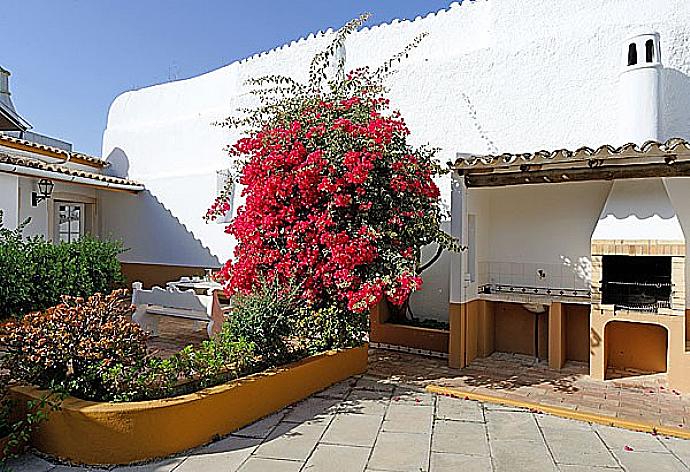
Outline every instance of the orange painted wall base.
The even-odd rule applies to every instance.
[[[589,344],[589,307],[553,302],[545,313],[537,315],[528,311],[520,303],[500,302],[476,299],[462,304],[450,304],[449,309],[450,328],[449,345],[449,366],[457,368],[464,367],[479,357],[485,357],[496,351],[531,355],[535,355],[535,317],[537,317],[538,352],[540,359],[549,359],[551,368],[560,369],[567,360],[586,360]],[[578,333],[581,337],[573,337],[574,333]]]
[[[400,346],[443,353],[447,353],[449,344],[449,332],[442,330],[388,323],[390,314],[386,302],[381,302],[370,312],[370,341],[376,343],[382,343]]]
[[[323,353],[283,367],[241,378],[231,382],[189,394],[165,399],[126,403],[93,402],[70,397],[64,400],[59,411],[50,412],[48,420],[41,424],[32,438],[32,445],[40,451],[73,463],[98,465],[109,464],[123,464],[163,457],[205,444],[219,436],[223,436],[349,377],[366,371],[368,359],[368,345],[361,347]],[[40,398],[42,392],[30,387],[15,387],[12,392],[23,400]]]

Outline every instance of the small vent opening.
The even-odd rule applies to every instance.
[[[652,39],[648,39],[645,44],[646,56],[646,62],[651,64],[654,60],[654,42]]]
[[[635,43],[631,43],[628,48],[628,66],[638,65],[637,64],[637,46]]]

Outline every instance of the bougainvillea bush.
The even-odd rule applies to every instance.
[[[420,248],[434,242],[451,249],[454,241],[438,228],[443,214],[434,178],[442,170],[434,158],[435,150],[427,147],[414,147],[408,143],[410,131],[400,113],[392,109],[382,84],[393,64],[411,51],[422,38],[417,38],[404,50],[374,72],[366,67],[342,74],[344,60],[337,57],[346,37],[367,18],[363,17],[350,23],[337,33],[332,44],[312,60],[308,83],[303,84],[286,77],[274,76],[251,80],[262,105],[238,118],[230,118],[224,124],[241,127],[247,133],[230,147],[230,154],[239,164],[238,180],[246,201],[225,231],[237,240],[234,258],[226,263],[219,273],[229,295],[252,293],[264,280],[299,285],[302,301],[316,310],[336,307],[340,313],[363,314],[384,298],[399,306],[422,284],[419,272]],[[206,216],[211,219],[228,210],[230,194],[226,191],[220,195]],[[335,77],[327,81],[328,69],[336,69]]]

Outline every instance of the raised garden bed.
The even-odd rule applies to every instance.
[[[226,435],[329,386],[366,370],[368,345],[359,347],[327,352],[275,369],[247,376],[231,382],[189,394],[165,399],[125,403],[92,402],[68,396],[59,411],[51,412],[48,420],[33,434],[32,443],[39,451],[74,463],[98,465],[107,464],[123,464],[163,457],[205,444],[220,436]],[[14,394],[25,399],[38,399],[43,391],[28,387],[14,387]]]
[[[418,328],[422,328],[438,330],[443,331],[449,331],[450,327],[448,322],[444,322],[431,319],[405,319],[400,321],[396,321],[396,324]]]
[[[443,353],[448,353],[449,331],[445,330],[417,326],[398,324],[389,322],[390,313],[386,303],[380,303],[371,311],[370,318],[370,341],[373,343],[380,343],[406,347],[428,351]]]

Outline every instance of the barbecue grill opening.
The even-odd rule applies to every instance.
[[[659,308],[671,308],[672,282],[672,258],[667,256],[619,256],[610,255],[602,257],[602,304],[614,305],[615,309],[619,309],[652,312],[657,312]]]

